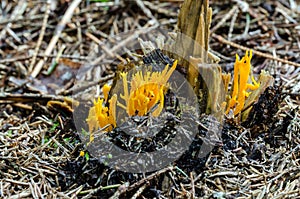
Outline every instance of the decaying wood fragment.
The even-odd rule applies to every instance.
[[[222,74],[220,66],[217,65],[219,58],[208,51],[209,51],[209,42],[210,30],[212,14],[212,10],[209,6],[209,0],[194,1],[192,0],[187,0],[182,4],[179,15],[177,25],[178,27],[178,31],[176,35],[174,44],[170,46],[168,51],[172,53],[172,57],[178,60],[179,65],[185,69],[183,69],[187,74],[187,78],[198,98],[200,102],[200,106],[201,112],[212,113],[217,112],[220,110],[222,102],[224,102],[224,86],[220,86],[222,84]]]
[[[177,34],[177,36],[174,45],[175,51],[181,57],[174,57],[179,60],[179,64],[185,65],[183,59],[187,59],[191,56],[198,58],[202,58],[203,62],[207,63],[207,52],[209,48],[209,36],[210,32],[209,32],[211,21],[212,14],[212,10],[209,6],[208,0],[198,0],[200,1],[187,0],[182,4],[178,18],[178,24],[177,22],[178,29],[181,34]],[[188,36],[192,40],[186,40]]]
[[[253,91],[246,100],[245,103],[244,109],[242,110],[241,119],[242,122],[246,120],[252,108],[252,106],[259,98],[261,94],[265,91],[267,87],[271,86],[274,82],[274,78],[267,72],[266,71],[262,71],[259,76],[259,78],[258,82],[260,85],[258,89]]]
[[[198,59],[193,57],[190,57],[190,64],[197,68],[198,71],[201,76],[202,81],[198,81],[199,88],[198,92],[200,107],[200,111],[202,112],[216,114],[222,114],[226,104],[222,105],[225,101],[225,90],[224,85],[222,79],[222,72],[220,66],[217,64],[211,64],[201,63],[201,60]],[[200,80],[200,77],[197,78]]]

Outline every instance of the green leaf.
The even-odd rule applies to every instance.
[[[85,156],[86,160],[88,161],[90,159],[88,151],[87,153],[86,151]]]

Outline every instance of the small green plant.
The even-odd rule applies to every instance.
[[[12,130],[11,129],[7,131],[7,135],[8,137],[12,137]]]
[[[42,145],[49,142],[49,137],[47,136],[45,136],[43,140],[42,138]]]
[[[89,158],[89,153],[87,151],[84,156],[87,162],[88,160],[89,162],[90,156]]]
[[[53,143],[53,146],[56,150],[58,147],[57,143]]]
[[[56,121],[54,122],[53,123],[53,124],[49,131],[52,132],[54,132],[59,125],[59,123],[60,122]]]

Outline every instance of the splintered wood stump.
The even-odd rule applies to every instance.
[[[177,22],[178,31],[177,35],[175,39],[175,43],[171,47],[171,52],[175,52],[174,58],[178,59],[178,63],[187,69],[189,68],[189,57],[192,56],[196,58],[201,58],[203,63],[208,63],[207,54],[209,47],[209,30],[211,22],[212,10],[208,6],[208,0],[199,0],[195,1],[191,0],[187,0],[182,4],[178,18],[178,24]]]
[[[231,74],[223,74],[219,65],[218,66],[219,59],[218,57],[209,52],[209,44],[210,30],[212,15],[212,10],[209,6],[209,0],[186,0],[182,5],[180,11],[177,25],[178,29],[173,43],[167,46],[165,46],[170,56],[177,60],[181,69],[180,71],[185,71],[186,76],[190,84],[193,88],[193,92],[198,96],[200,111],[202,113],[212,114],[218,118],[221,118],[226,107],[226,97],[230,96],[231,91],[228,89],[231,78]],[[273,79],[270,75],[264,73],[260,75],[259,81],[261,86],[248,97],[245,103],[245,106],[237,119],[242,121],[246,119],[248,116],[252,106],[268,86],[272,85]]]
[[[178,19],[178,23],[177,25],[180,32],[192,39],[191,41],[188,41],[180,34],[177,36],[174,47],[182,51],[181,55],[184,57],[192,56],[202,58],[206,61],[208,61],[203,58],[206,58],[205,51],[207,52],[209,47],[209,31],[211,22],[212,12],[211,8],[209,8],[208,4],[208,0],[199,0],[195,1],[191,0],[187,0],[182,4]],[[200,45],[201,49],[196,44]]]
[[[194,91],[198,96],[201,112],[212,113],[219,112],[221,105],[225,100],[224,91],[224,87],[222,81],[222,74],[220,66],[216,64],[220,59],[209,52],[209,43],[210,29],[212,14],[212,10],[209,6],[209,0],[185,0],[181,7],[178,19],[178,30],[175,38],[175,42],[169,47],[170,56],[178,60],[179,65],[184,68],[181,70],[186,71],[187,78]]]

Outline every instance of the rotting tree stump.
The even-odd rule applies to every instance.
[[[174,43],[167,47],[171,57],[178,60],[179,65],[181,66],[186,73],[187,78],[194,91],[198,97],[201,112],[210,113],[219,113],[222,109],[222,104],[225,100],[225,91],[222,80],[222,74],[220,66],[218,65],[219,59],[218,57],[209,52],[209,46],[210,28],[212,16],[212,10],[209,6],[209,0],[186,0],[182,5],[179,13],[177,26],[178,28]]]

